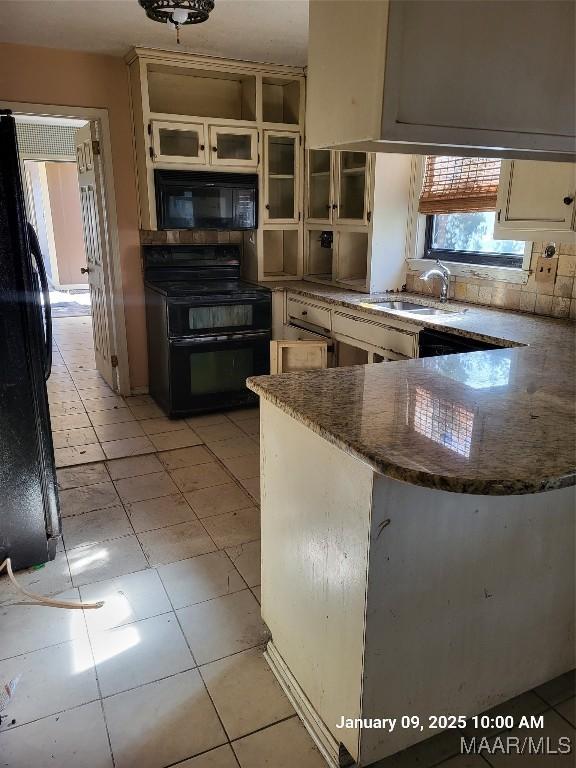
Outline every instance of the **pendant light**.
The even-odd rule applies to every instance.
[[[214,8],[214,0],[138,0],[139,4],[145,11],[148,18],[158,22],[171,24],[175,27],[178,45],[180,43],[180,28],[185,25],[202,23],[208,19],[210,13]]]

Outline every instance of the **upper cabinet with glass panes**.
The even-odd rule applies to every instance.
[[[265,131],[264,164],[264,184],[265,204],[264,223],[294,223],[299,221],[301,217],[299,206],[299,173],[300,165],[299,161],[301,137],[299,133]]]
[[[371,215],[371,165],[370,156],[363,152],[319,150],[309,150],[307,154],[306,191],[306,218],[309,223],[326,224],[340,224],[363,225],[369,222]]]

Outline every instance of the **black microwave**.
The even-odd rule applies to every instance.
[[[258,204],[258,176],[254,174],[238,174],[205,172],[164,170],[156,169],[154,173],[156,196],[157,224],[158,229],[205,229],[230,230],[250,230],[257,228]]]

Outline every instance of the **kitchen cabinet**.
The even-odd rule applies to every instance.
[[[294,323],[306,326],[311,326],[326,332],[330,332],[331,328],[331,313],[330,309],[321,305],[302,298],[298,295],[288,293],[286,299],[286,317],[289,323]]]
[[[155,164],[176,163],[179,167],[191,165],[204,165],[210,167],[224,166],[228,168],[246,167],[255,169],[258,164],[258,132],[256,128],[215,125],[204,122],[179,122],[151,120],[152,146],[151,158]]]
[[[270,342],[270,373],[274,374],[323,368],[327,368],[328,350],[328,340],[298,340],[294,341],[284,340],[275,340]]]
[[[309,149],[342,148],[376,152],[434,153],[550,160],[574,160],[576,156],[576,128],[574,120],[576,96],[574,61],[575,39],[575,4],[569,0],[544,4],[530,0],[500,0],[496,2],[452,2],[445,0],[374,0],[360,3],[356,0],[310,0],[307,84],[306,136]]]
[[[258,130],[254,128],[236,128],[229,126],[209,125],[210,147],[210,162],[211,166],[246,167],[258,167]]]
[[[336,154],[336,186],[337,192],[335,214],[334,219],[336,223],[345,224],[343,223],[357,224],[368,223],[370,217],[369,204],[368,162],[369,156],[364,152],[341,151]]]
[[[335,207],[333,187],[333,159],[334,153],[329,150],[309,150],[307,154],[306,195],[306,219],[310,222],[330,224],[332,221],[333,204]]]
[[[368,351],[373,352],[388,360],[394,360],[418,357],[418,343],[419,331],[411,327],[398,323],[391,325],[376,321],[375,315],[365,315],[334,311],[332,315],[332,330],[334,338],[343,340],[347,343],[355,342]]]
[[[264,131],[264,183],[265,203],[264,223],[298,223],[301,218],[299,195],[300,150],[301,140],[300,133]]]
[[[335,344],[335,359],[338,365],[349,365],[398,360],[418,357],[418,343],[420,329],[401,321],[382,320],[372,313],[335,308],[296,293],[286,292],[284,316],[287,324],[282,329],[282,338],[299,339],[330,338]],[[291,329],[297,335],[288,335],[287,328]],[[301,331],[314,335],[299,335]],[[276,304],[276,314],[281,310]]]
[[[401,288],[405,277],[402,259],[397,255],[404,252],[406,245],[406,233],[409,219],[412,164],[411,156],[400,154],[379,155],[348,151],[308,150],[307,157],[306,209],[307,215],[304,234],[304,275],[311,281],[332,283],[360,291],[375,292]]]
[[[302,137],[304,129],[305,80],[303,67],[259,63],[154,49],[136,48],[127,55],[137,171],[140,230],[157,230],[155,169],[197,169],[236,173],[258,173],[259,212],[257,229],[242,234],[243,252],[243,278],[255,281],[301,279],[303,264],[303,228]]]
[[[306,218],[309,223],[342,224],[367,224],[371,215],[370,207],[371,191],[369,172],[369,156],[363,152],[332,152],[328,150],[309,150],[307,154],[306,195],[307,204]]]
[[[174,163],[180,165],[202,165],[206,164],[205,137],[205,127],[203,123],[172,122],[156,120],[152,120],[150,124],[151,138],[151,158],[156,163]]]
[[[553,240],[559,242],[576,243],[576,165],[569,163],[557,163],[521,160],[502,161],[498,193],[497,212],[494,232],[495,238],[525,240]]]

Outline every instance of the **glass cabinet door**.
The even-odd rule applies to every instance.
[[[266,198],[264,219],[269,222],[297,222],[299,218],[297,189],[299,142],[299,135],[287,133],[266,133],[265,171]]]
[[[357,223],[363,223],[367,221],[367,154],[363,152],[341,151],[338,155],[338,196],[336,212],[337,221],[345,221]]]
[[[221,126],[210,126],[210,163],[214,165],[237,166],[249,166],[256,167],[258,162],[258,131],[254,128],[237,128]]]
[[[200,124],[152,121],[152,130],[153,159],[157,162],[170,162],[192,164],[202,164],[206,163],[204,125]]]
[[[329,222],[332,217],[331,180],[331,150],[309,150],[308,155],[308,206],[307,219],[317,222]]]

